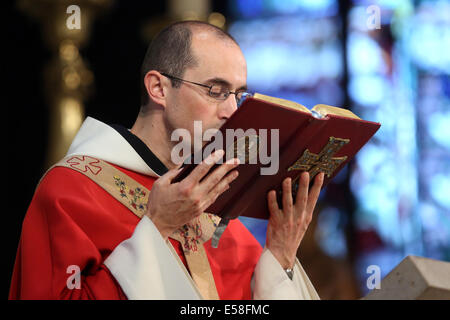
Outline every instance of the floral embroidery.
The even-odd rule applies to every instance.
[[[146,195],[146,192],[139,187],[137,187],[134,189],[130,189],[125,183],[119,176],[114,176],[114,182],[119,191],[122,198],[127,198],[129,202],[129,203],[134,209],[138,210],[145,211],[147,206],[144,202],[144,199]]]
[[[185,225],[181,228],[179,230],[180,236],[184,238],[183,245],[184,251],[186,252],[191,251],[195,252],[198,250],[198,246],[200,243],[199,239],[202,237],[202,230],[200,222],[198,218],[196,218],[194,224],[190,223],[189,223]]]
[[[213,224],[214,227],[216,227],[219,225],[216,223],[216,219],[215,221],[214,217],[218,217],[210,213],[207,213],[207,217],[209,221]]]

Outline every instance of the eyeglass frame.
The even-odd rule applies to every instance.
[[[220,86],[216,84],[210,85],[204,84],[192,81],[179,78],[168,74],[163,72],[160,72],[160,74],[170,79],[188,83],[204,87],[209,89],[208,94],[211,97],[217,100],[224,101],[232,94],[236,95],[235,96],[236,103],[239,105],[241,102],[242,98],[246,96],[246,94],[250,94],[246,91],[239,91],[237,92],[229,91],[222,92],[220,93],[227,94],[225,98],[221,99],[223,98],[216,97],[212,95],[212,88],[215,86]],[[238,98],[237,94],[242,94],[242,96]]]

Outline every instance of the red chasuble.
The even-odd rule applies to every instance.
[[[131,237],[139,218],[95,183],[81,173],[62,167],[56,167],[49,171],[38,187],[23,222],[21,237],[17,253],[10,291],[9,299],[126,299],[126,296],[103,262],[119,243]],[[217,250],[211,247],[211,239],[204,244],[211,267],[218,293],[221,299],[252,299],[250,283],[254,269],[262,252],[261,246],[240,221],[232,220],[222,236]],[[150,190],[155,178],[114,166]],[[72,282],[74,272],[71,266],[77,266],[81,269],[80,289],[69,289],[67,282]],[[181,260],[186,263],[180,243],[175,240],[170,240]]]

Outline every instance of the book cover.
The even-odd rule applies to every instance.
[[[246,99],[239,108],[227,121],[197,155],[204,159],[214,151],[220,148],[225,150],[224,161],[238,156],[242,163],[235,169],[239,171],[239,177],[230,184],[230,188],[221,195],[206,211],[228,219],[234,219],[241,215],[261,219],[268,219],[267,194],[272,189],[276,190],[281,198],[281,183],[287,177],[291,177],[293,182],[293,195],[295,196],[298,178],[303,171],[309,171],[311,181],[321,171],[325,173],[323,188],[355,155],[369,140],[381,126],[379,123],[363,120],[348,110],[324,105],[317,105],[311,111],[302,105],[286,100],[257,94]],[[180,181],[194,169],[196,164],[185,164],[183,169],[173,181]],[[212,171],[219,165],[214,165]]]

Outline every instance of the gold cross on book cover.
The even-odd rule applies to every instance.
[[[267,192],[274,189],[281,193],[281,182],[287,177],[291,177],[293,182],[293,193],[295,193],[298,185],[298,179],[302,171],[309,171],[311,181],[320,172],[326,173],[322,189],[355,155],[372,137],[380,127],[380,123],[363,120],[349,110],[321,104],[309,109],[297,103],[256,93],[252,96],[245,99],[239,108],[226,122],[213,137],[206,142],[201,150],[191,155],[185,162],[184,168],[173,181],[180,181],[192,171],[201,159],[205,158],[215,150],[222,149],[226,151],[223,162],[237,156],[242,163],[237,167],[240,176],[229,187],[206,211],[227,219],[233,219],[242,216],[264,219],[269,219],[269,211],[267,207]],[[215,165],[212,170],[219,165]]]

